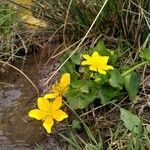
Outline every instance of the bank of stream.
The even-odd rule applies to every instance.
[[[38,96],[37,92],[30,82],[19,72],[13,68],[6,65],[1,65],[2,70],[0,73],[0,131],[0,150],[30,150],[38,148],[39,146],[44,149],[61,149],[62,147],[55,130],[51,136],[46,134],[46,133],[42,126],[42,122],[29,118],[27,114],[36,104],[36,100]],[[46,91],[46,87],[44,85],[44,80],[49,77],[50,73],[55,70],[58,66],[57,60],[52,59],[49,63],[45,64],[49,57],[41,59],[41,52],[39,52],[27,57],[23,56],[26,60],[21,59],[17,59],[13,62],[11,64],[23,71],[31,80],[35,84],[39,90],[40,94],[44,93]]]

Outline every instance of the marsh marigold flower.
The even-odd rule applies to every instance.
[[[97,71],[101,74],[104,74],[105,75],[107,70],[109,70],[113,69],[113,67],[109,65],[107,65],[109,57],[110,56],[103,56],[99,55],[99,53],[95,51],[94,51],[92,55],[93,56],[90,56],[86,54],[83,55],[83,58],[87,59],[83,61],[82,61],[81,65],[87,65],[91,66],[88,68],[92,71]]]
[[[68,91],[70,83],[70,74],[68,73],[64,73],[66,74],[63,74],[61,78],[59,83],[57,83],[52,86],[51,93],[49,94],[47,94],[43,97],[46,99],[56,98],[58,96],[62,96]]]
[[[43,121],[43,125],[47,132],[50,133],[51,133],[51,129],[54,124],[54,119],[59,122],[68,117],[68,116],[65,112],[60,109],[60,108],[62,105],[62,98],[60,97],[55,98],[53,102],[50,102],[49,100],[42,98],[44,97],[39,97],[37,101],[38,105],[38,109],[34,109],[29,112],[28,114],[29,116],[38,120],[42,120]]]

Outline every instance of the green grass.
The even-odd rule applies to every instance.
[[[7,3],[1,2],[0,7],[0,33],[2,34],[6,34],[6,35],[10,34],[12,29],[13,29],[13,26],[15,22],[16,15],[16,11],[13,10]]]
[[[117,121],[119,122],[112,128],[108,128],[104,130],[96,128],[97,129],[92,129],[92,136],[94,136],[96,140],[96,143],[92,142],[94,141],[88,140],[90,139],[89,135],[87,135],[85,130],[82,128],[76,130],[72,129],[69,129],[70,133],[66,135],[59,135],[72,146],[72,149],[79,150],[115,150],[113,149],[122,150],[147,150],[149,149],[150,139],[149,135],[150,133],[148,129],[146,129],[146,126],[150,126],[147,124],[141,124],[138,129],[138,133],[136,134],[133,133],[126,129],[121,121]],[[105,131],[107,135],[103,134]],[[89,127],[89,129],[90,131],[90,128],[94,128],[93,127]]]
[[[14,42],[13,42],[16,30],[17,23],[16,20],[16,11],[14,11],[12,7],[8,2],[4,1],[2,2],[0,2],[0,59],[10,58],[12,56],[11,51],[12,53],[11,49],[14,44]]]

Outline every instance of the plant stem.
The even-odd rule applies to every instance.
[[[123,73],[122,72],[122,77],[123,77],[135,70],[140,67],[148,63],[148,61],[143,61],[145,62],[142,62],[136,65],[130,69],[126,71]]]

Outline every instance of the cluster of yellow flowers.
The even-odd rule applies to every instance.
[[[59,108],[62,106],[62,96],[68,91],[70,83],[70,74],[68,73],[64,73],[61,78],[59,83],[54,84],[52,87],[52,92],[49,94],[47,94],[43,97],[39,97],[37,101],[38,109],[34,109],[30,111],[28,115],[33,118],[37,119],[38,120],[42,120],[43,122],[43,127],[46,129],[47,133],[51,133],[51,129],[54,123],[54,119],[59,122],[68,117],[68,115],[63,111]],[[54,99],[53,101],[49,101],[50,99]]]
[[[51,133],[51,129],[54,124],[54,120],[58,121],[58,122],[63,120],[69,116],[63,111],[59,108],[62,106],[62,98],[65,93],[69,90],[70,80],[70,74],[68,73],[64,73],[66,74],[63,74],[59,82],[53,85],[50,93],[46,94],[42,97],[39,97],[37,101],[38,109],[34,109],[29,112],[29,116],[38,120],[42,120],[43,121],[43,125],[47,132],[50,133]],[[98,72],[101,74],[105,75],[107,70],[114,69],[112,66],[108,65],[107,65],[109,57],[107,56],[100,56],[98,52],[94,51],[92,55],[92,56],[85,54],[82,56],[87,60],[82,61],[81,65],[86,65],[91,66],[88,68],[92,71]]]

